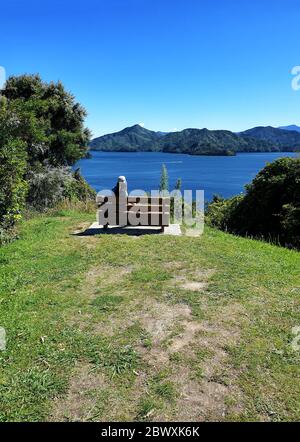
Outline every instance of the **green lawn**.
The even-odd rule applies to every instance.
[[[0,326],[5,327],[7,335],[7,350],[0,352],[0,421],[76,420],[258,420],[263,421],[300,420],[300,352],[292,348],[292,328],[300,325],[300,254],[261,242],[239,238],[207,228],[200,238],[152,235],[135,238],[122,235],[85,237],[71,234],[93,222],[93,215],[62,211],[58,216],[34,218],[21,224],[19,240],[0,249]]]

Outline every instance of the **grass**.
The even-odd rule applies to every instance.
[[[261,242],[237,237],[207,228],[201,238],[147,235],[137,239],[120,235],[111,236],[79,237],[71,233],[93,221],[93,215],[65,210],[23,221],[20,228],[20,240],[0,248],[0,324],[7,332],[7,349],[0,352],[0,421],[28,421],[51,420],[54,416],[62,420],[67,415],[69,420],[178,420],[182,419],[278,421],[298,421],[300,416],[300,376],[299,372],[300,352],[292,349],[293,327],[300,325],[300,253]],[[183,277],[187,281],[205,281],[208,285],[201,291],[187,290],[180,282]],[[89,366],[88,384],[76,372],[76,367]],[[72,379],[83,391],[71,392]]]
[[[97,307],[100,311],[106,312],[110,312],[115,310],[119,307],[117,306],[125,299],[121,296],[115,295],[101,295],[103,296],[99,296],[93,300],[92,304]]]

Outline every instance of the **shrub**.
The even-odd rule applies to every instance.
[[[30,171],[27,176],[29,187],[27,202],[29,206],[38,210],[42,210],[53,207],[64,198],[65,187],[69,185],[69,183],[72,179],[72,175],[67,167],[54,168],[50,166],[36,171]]]
[[[291,204],[283,205],[283,209],[281,215],[281,224],[286,244],[286,245],[291,247],[294,246],[300,249],[300,204],[297,208]]]
[[[96,194],[95,190],[91,188],[91,187],[85,180],[80,173],[80,169],[76,169],[72,177],[72,180],[68,181],[64,192],[64,196],[71,201],[83,201],[85,202],[90,200],[95,201]]]
[[[0,132],[0,243],[6,242],[11,235],[11,231],[15,225],[16,221],[20,219],[22,210],[24,207],[27,190],[27,185],[24,176],[26,168],[26,162],[27,156],[25,143],[15,137],[15,131],[19,124],[18,118],[7,106],[5,102],[0,101],[0,126],[2,130]]]
[[[218,195],[214,195],[212,202],[207,206],[205,217],[207,223],[213,227],[215,227],[221,230],[228,231],[228,225],[230,222],[231,216],[233,211],[243,198],[243,195],[236,196],[229,199],[225,199]]]
[[[50,166],[34,171],[30,171],[28,175],[29,190],[27,202],[29,207],[41,211],[50,208],[52,208],[65,199],[72,201],[86,201],[95,198],[95,193],[82,177],[78,170],[74,173],[67,167],[58,167],[56,168]]]
[[[281,158],[269,164],[261,171],[257,174],[252,183],[246,186],[246,194],[242,197],[238,197],[228,200],[214,201],[208,205],[207,212],[207,218],[211,224],[223,230],[227,230],[240,235],[250,235],[254,237],[270,239],[286,246],[300,248],[300,158]]]

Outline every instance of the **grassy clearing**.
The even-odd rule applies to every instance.
[[[137,238],[121,236],[80,237],[72,234],[88,225],[94,216],[65,210],[50,216],[31,219],[22,224],[19,240],[0,249],[0,325],[6,328],[8,345],[6,351],[0,353],[0,421],[77,420],[247,420],[300,420],[300,376],[299,371],[300,353],[291,348],[292,328],[300,324],[300,254],[261,242],[238,238],[209,228],[201,238],[160,236],[152,235]]]

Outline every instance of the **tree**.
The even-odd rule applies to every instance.
[[[86,155],[90,136],[89,130],[84,127],[85,111],[81,105],[75,101],[74,96],[67,92],[61,83],[46,83],[42,81],[39,75],[24,75],[17,77],[10,77],[7,81],[0,97],[0,242],[4,232],[12,228],[21,215],[25,202],[31,206],[42,210],[55,204],[62,198],[87,198],[94,193],[79,174],[73,175],[70,167],[78,160]]]
[[[182,182],[181,178],[178,178],[175,185],[175,190],[177,190],[181,191]]]
[[[72,165],[86,154],[91,133],[83,126],[86,112],[82,106],[76,102],[74,96],[65,90],[61,82],[55,83],[46,83],[42,81],[39,75],[23,75],[18,77],[13,76],[8,79],[2,94],[14,108],[16,113],[22,115],[18,136],[26,143],[27,147],[29,164],[33,166],[46,163],[52,166],[61,166]]]
[[[159,187],[160,192],[164,192],[169,190],[168,178],[168,174],[167,169],[164,163],[162,166],[161,172],[160,183],[160,189]]]
[[[20,120],[16,114],[10,109],[6,100],[0,99],[0,189],[0,243],[3,241],[4,231],[12,228],[21,215],[21,212],[24,206],[27,189],[27,184],[24,178],[27,156],[26,149],[26,145],[21,139],[16,137],[20,124]]]

